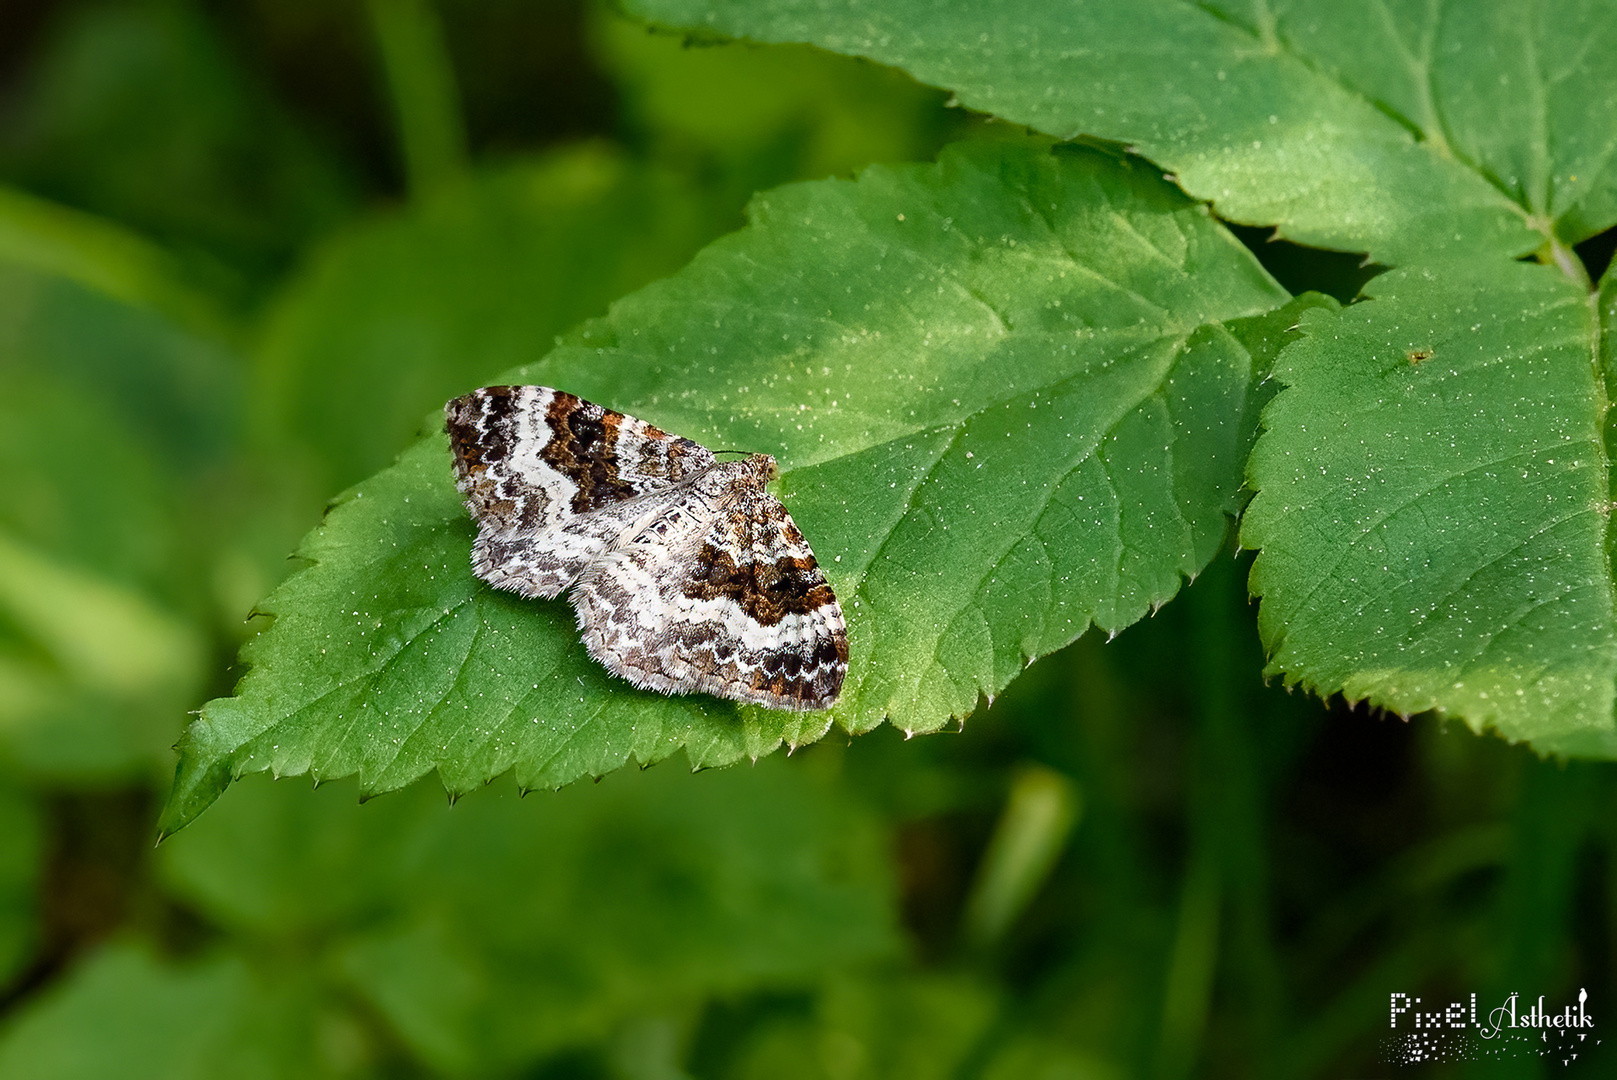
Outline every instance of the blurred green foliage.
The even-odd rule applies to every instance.
[[[894,71],[796,46],[695,46],[575,3],[454,0],[426,5],[58,1],[0,11],[0,674],[0,1077],[389,1076],[941,1078],[1314,1077],[1376,1072],[1390,991],[1438,999],[1589,992],[1595,1010],[1617,993],[1617,775],[1611,765],[1542,763],[1524,748],[1334,707],[1266,686],[1243,560],[1221,555],[1179,602],[1107,643],[1093,634],[1033,667],[961,732],[908,741],[892,729],[691,777],[675,762],[521,800],[504,780],[449,807],[428,784],[360,804],[351,785],[253,779],[153,853],[156,815],[186,711],[230,687],[250,607],[287,573],[286,555],[329,497],[389,461],[442,398],[548,351],[556,337],[735,227],[753,190],[882,163],[930,159],[946,140],[996,133]],[[1252,243],[1288,288],[1353,296],[1340,257]],[[409,105],[410,56],[443,65],[459,105]],[[1548,1064],[1454,1065],[1453,1075],[1538,1075]]]

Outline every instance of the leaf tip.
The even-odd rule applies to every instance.
[[[180,830],[216,800],[234,779],[230,749],[219,738],[213,726],[205,715],[192,722],[175,748],[179,756],[172,785],[158,820],[159,840]]]

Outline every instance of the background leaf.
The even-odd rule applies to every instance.
[[[604,146],[586,145],[483,173],[417,207],[379,217],[342,234],[322,249],[276,303],[258,352],[255,402],[260,430],[282,440],[275,449],[307,454],[315,498],[347,486],[387,463],[417,430],[423,410],[468,389],[495,370],[539,358],[562,330],[603,309],[610,299],[678,267],[717,229],[688,185],[668,174],[638,166]],[[365,423],[356,423],[353,402],[366,401]]]
[[[76,1080],[113,1075],[156,1080],[186,1080],[219,1075],[220,1062],[230,1062],[231,1074],[254,1079],[293,1075],[326,1076],[335,1072],[313,1055],[305,1001],[264,988],[237,957],[212,957],[185,964],[167,964],[142,946],[115,945],[87,961],[71,978],[18,1016],[0,1047],[0,1077],[34,1080]]]
[[[266,95],[227,51],[215,27],[187,4],[138,10],[118,7],[80,9],[58,23],[0,126],[0,168],[33,191],[84,210],[112,216],[186,252],[189,261],[200,261],[220,282],[241,286],[245,279],[281,269],[297,243],[335,225],[352,207],[355,183]]]
[[[169,325],[160,317],[51,276],[0,264],[0,470],[0,634],[0,742],[9,757],[31,771],[61,777],[104,779],[161,766],[182,724],[176,719],[202,692],[205,628],[213,618],[212,575],[197,572],[203,535],[220,532],[221,519],[205,496],[217,478],[212,465],[229,445],[240,392],[239,373],[228,350]]]
[[[335,968],[423,1059],[452,1074],[486,1075],[610,1034],[623,1017],[753,986],[804,984],[826,970],[895,954],[890,891],[880,830],[865,808],[834,793],[824,777],[779,762],[692,778],[667,769],[626,773],[600,785],[521,803],[510,789],[477,794],[447,811],[441,796],[420,789],[359,807],[345,784],[311,797],[303,785],[254,782],[163,849],[165,878],[208,916],[278,950],[306,949],[309,942],[329,942],[328,951],[308,962]]]
[[[932,160],[944,143],[965,133],[973,124],[970,116],[945,107],[946,93],[920,85],[899,71],[799,45],[716,48],[691,47],[685,36],[656,31],[613,11],[597,8],[589,30],[593,51],[617,83],[631,136],[659,159],[726,188],[738,210],[754,191],[792,180],[844,175],[869,164]]]
[[[1528,2],[1480,5],[1465,12],[1418,5],[1355,8],[1318,0],[1300,0],[1277,10],[1272,32],[1295,52],[1414,131],[1437,153],[1467,166],[1529,213],[1529,226],[1542,231],[1552,224],[1554,236],[1569,246],[1617,223],[1617,76],[1597,58],[1617,45],[1617,8],[1609,3]]]
[[[1243,520],[1242,543],[1261,549],[1251,584],[1264,599],[1259,620],[1272,651],[1270,668],[1312,688],[1407,714],[1434,708],[1550,752],[1617,755],[1612,704],[1617,665],[1609,549],[1610,483],[1603,429],[1604,395],[1589,361],[1600,346],[1595,314],[1581,290],[1553,268],[1506,264],[1497,268],[1394,271],[1370,284],[1366,303],[1304,316],[1302,339],[1283,352],[1274,374],[1290,387],[1269,406],[1250,470],[1257,495]]]
[[[830,182],[783,189],[755,203],[753,228],[715,245],[680,275],[629,298],[543,362],[508,378],[562,386],[716,447],[743,447],[780,456],[786,501],[813,542],[850,619],[851,674],[835,714],[851,732],[891,719],[907,731],[936,729],[1000,689],[1030,659],[1071,641],[1092,622],[1116,631],[1165,600],[1218,549],[1238,500],[1244,409],[1253,374],[1249,354],[1218,320],[1253,315],[1281,302],[1285,293],[1199,209],[1132,162],[1038,145],[956,150],[934,168],[870,169],[857,184]],[[254,769],[360,777],[363,791],[391,790],[435,768],[453,792],[514,768],[520,786],[554,785],[685,747],[694,765],[724,763],[823,734],[820,719],[631,691],[586,659],[563,605],[526,603],[487,590],[464,569],[471,528],[450,485],[441,437],[432,437],[350,496],[301,552],[315,564],[262,605],[278,622],[248,650],[254,669],[235,698],[212,703],[187,737],[166,831],[189,821],[233,777]]]
[[[862,1076],[899,1076],[911,1080],[943,1080],[972,1063],[973,1052],[990,1033],[1000,1002],[990,989],[963,976],[931,972],[917,977],[887,976],[829,979],[806,1015],[774,1016],[729,1051],[726,1069],[710,1073],[742,1080],[760,1080],[771,1077],[811,1080],[849,1073]],[[820,1048],[817,1054],[804,1054],[805,1045]]]
[[[1611,51],[1617,11],[1609,2],[1498,4],[1479,18],[1431,5],[1334,5],[1327,0],[1269,5],[1185,5],[1164,0],[1128,5],[1027,0],[1008,4],[895,2],[871,5],[844,0],[759,4],[741,0],[628,0],[629,11],[658,23],[760,41],[806,42],[900,67],[923,82],[952,89],[964,105],[1064,138],[1095,136],[1127,144],[1175,174],[1183,189],[1234,221],[1278,226],[1281,235],[1300,243],[1366,252],[1378,262],[1396,264],[1450,250],[1511,257],[1535,250],[1551,236],[1566,247],[1610,225],[1617,216],[1616,73],[1597,58]]]
[[[217,299],[188,278],[196,275],[174,253],[111,221],[65,207],[15,189],[0,186],[0,258],[16,266],[70,279],[129,305],[156,310],[209,337],[228,338],[232,328]]]

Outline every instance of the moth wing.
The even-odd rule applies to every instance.
[[[536,386],[498,386],[479,389],[445,404],[445,413],[458,487],[479,530],[473,549],[474,573],[496,587],[546,599],[558,595],[649,508],[644,499],[714,465],[714,455],[700,444],[668,433],[635,418],[551,388]]]
[[[840,691],[847,670],[848,648],[843,614],[807,543],[783,505],[759,485],[733,488],[718,502],[693,491],[612,550],[581,577],[570,593],[588,653],[611,671],[639,686],[666,693],[701,692],[778,709],[806,710],[830,708]]]

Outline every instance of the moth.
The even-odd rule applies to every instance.
[[[479,532],[472,548],[473,573],[494,587],[532,598],[569,597],[588,655],[636,686],[669,694],[697,692],[778,709],[827,709],[837,700],[847,671],[848,647],[844,615],[803,534],[766,485],[778,475],[775,459],[761,453],[721,464],[710,449],[634,418],[546,386],[493,386],[451,400],[444,406],[457,483]]]

